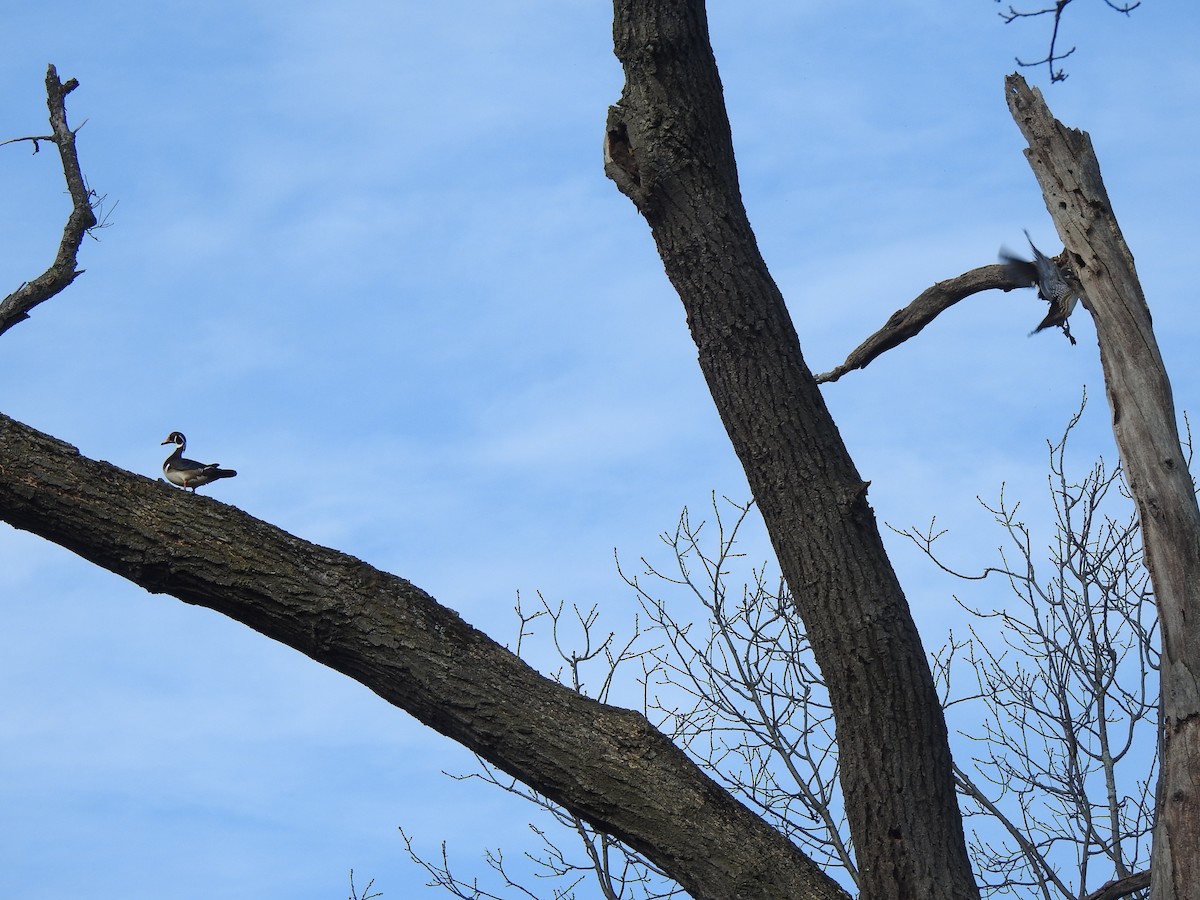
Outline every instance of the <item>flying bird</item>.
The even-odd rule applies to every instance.
[[[1069,272],[1064,272],[1054,261],[1043,254],[1033,243],[1026,229],[1025,233],[1033,252],[1035,259],[1031,262],[1012,255],[1005,249],[1001,249],[1000,256],[1009,277],[1025,286],[1037,287],[1039,297],[1050,304],[1049,312],[1043,320],[1030,334],[1034,334],[1053,326],[1060,326],[1073,346],[1077,343],[1070,332],[1067,320],[1073,311],[1079,298],[1079,287]]]
[[[186,437],[180,432],[173,430],[161,444],[176,444],[176,449],[163,463],[162,469],[167,480],[186,489],[190,488],[194,493],[196,488],[222,478],[237,476],[237,471],[219,468],[219,464],[205,464],[182,457],[183,452],[186,448]]]

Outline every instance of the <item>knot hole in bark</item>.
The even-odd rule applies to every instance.
[[[841,499],[844,505],[849,509],[852,520],[861,526],[870,523],[873,517],[867,499],[867,492],[870,486],[870,481],[863,481],[843,491]]]
[[[613,180],[620,191],[640,206],[642,187],[640,171],[634,151],[629,138],[628,130],[619,107],[610,107],[604,142],[604,169],[606,176]]]

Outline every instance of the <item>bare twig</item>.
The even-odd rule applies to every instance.
[[[1068,77],[1063,69],[1055,69],[1056,62],[1060,62],[1074,53],[1077,48],[1073,46],[1065,52],[1058,52],[1058,43],[1062,18],[1066,9],[1074,0],[1055,0],[1054,5],[1032,10],[1018,10],[1011,5],[999,14],[1007,25],[1018,19],[1031,18],[1047,15],[1053,15],[1053,22],[1048,52],[1044,58],[1033,61],[1025,61],[1017,57],[1016,62],[1023,67],[1036,67],[1044,64],[1048,66],[1051,83],[1063,81]],[[1118,3],[1113,0],[1105,0],[1106,5],[1115,11],[1127,15],[1140,6],[1140,0],[1133,2]]]
[[[461,900],[507,900],[504,896],[493,893],[480,887],[477,879],[467,881],[456,876],[451,869],[445,841],[441,845],[441,863],[430,862],[418,853],[413,846],[413,840],[401,826],[399,830],[407,852],[411,860],[426,870],[431,879],[425,885],[429,887],[439,887]],[[524,895],[535,900],[536,895],[523,890]]]
[[[51,141],[58,147],[68,191],[74,206],[66,224],[56,257],[48,269],[34,280],[23,284],[0,302],[0,334],[29,317],[29,311],[35,306],[53,297],[70,285],[82,271],[76,268],[79,249],[85,234],[98,224],[93,207],[96,195],[88,186],[81,171],[75,145],[75,132],[67,125],[65,97],[79,85],[76,79],[60,82],[55,66],[49,65],[45,80],[52,136],[19,138],[4,142],[32,141],[36,152],[40,141]]]
[[[382,892],[371,892],[375,879],[371,879],[367,884],[360,895],[355,887],[353,875],[353,868],[350,871],[350,895],[348,900],[374,900],[383,896]]]

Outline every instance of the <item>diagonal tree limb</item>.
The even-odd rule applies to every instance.
[[[0,335],[29,316],[29,311],[37,305],[53,297],[70,285],[83,270],[77,270],[77,257],[84,235],[98,223],[92,205],[94,194],[87,186],[80,167],[75,145],[75,132],[68,127],[65,104],[65,97],[79,85],[76,79],[60,82],[55,66],[49,65],[45,80],[52,136],[13,139],[17,141],[31,140],[37,150],[38,141],[52,141],[58,148],[69,195],[73,205],[55,259],[47,270],[32,281],[23,284],[0,302]]]
[[[892,314],[884,326],[865,340],[849,354],[844,362],[828,372],[816,376],[817,384],[835,382],[850,371],[864,368],[879,356],[917,335],[939,315],[960,301],[981,291],[995,289],[1010,290],[1029,286],[1015,281],[1006,273],[1004,266],[996,264],[977,268],[955,277],[936,283],[924,291],[907,306]]]
[[[1117,445],[1140,520],[1147,567],[1153,583],[1162,632],[1160,757],[1161,765],[1151,866],[1154,900],[1189,900],[1200,896],[1200,614],[1200,510],[1179,438],[1173,397],[1132,256],[1119,227],[1101,177],[1099,164],[1087,133],[1066,127],[1051,115],[1039,90],[1030,88],[1019,74],[1006,78],[1006,95],[1012,116],[1029,144],[1025,152],[1083,290],[1082,302],[1093,316]]]
[[[696,898],[848,900],[848,895],[788,840],[714,782],[640,714],[596,702],[546,678],[411,583],[337,551],[313,545],[217,500],[189,494],[80,454],[75,448],[0,414],[0,520],[43,537],[148,590],[215,610],[356,680],[387,700],[646,856]]]

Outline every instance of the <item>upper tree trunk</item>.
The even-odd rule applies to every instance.
[[[760,255],[741,200],[729,127],[701,0],[615,0],[615,46],[627,78],[620,102],[609,112],[605,170],[647,219],[670,279],[684,304],[704,375],[759,506],[829,689],[836,720],[842,783],[865,898],[977,898],[954,791],[945,723],[923,648],[866,499],[867,487],[852,463],[803,357],[785,304]]]
[[[1157,900],[1193,900],[1200,897],[1200,513],[1178,434],[1172,394],[1131,254],[1118,225],[1101,178],[1099,165],[1087,133],[1067,128],[1051,116],[1039,92],[1014,73],[1006,82],[1010,110],[1029,143],[1026,154],[1042,189],[1047,206],[1084,289],[1083,305],[1093,314],[1117,445],[1140,519],[1146,562],[1153,583],[1162,629],[1162,680],[1161,769],[1152,859],[1151,895]]]

